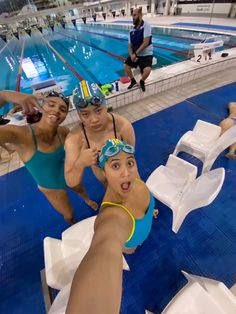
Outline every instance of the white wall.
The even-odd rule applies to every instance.
[[[180,4],[179,3],[178,8],[182,8],[182,10],[181,14],[187,14],[192,15],[190,14],[201,15],[210,15],[212,11],[212,5],[214,4],[208,3],[203,3],[199,4]],[[229,14],[231,7],[231,3],[215,3],[214,5],[213,14],[216,15],[223,15],[227,16]]]
[[[134,1],[130,1],[130,7],[133,8],[137,8],[142,7],[142,11],[145,15],[147,12],[147,6],[149,3],[148,1],[142,0],[132,0]]]
[[[138,0],[136,1],[130,1],[130,8],[137,8],[142,7],[142,11],[145,15],[147,12],[147,6],[149,2],[144,0]],[[121,9],[126,9],[125,3],[116,3],[112,4],[111,2],[110,6],[113,12],[114,11],[120,12]],[[130,13],[131,12],[126,12],[126,15],[129,15]],[[102,6],[105,8],[105,5]]]

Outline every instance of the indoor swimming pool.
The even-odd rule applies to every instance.
[[[19,69],[19,64],[22,56],[22,72],[19,87],[20,91],[28,93],[32,92],[31,85],[38,82],[52,78],[55,78],[57,83],[62,87],[66,95],[71,94],[74,87],[79,80],[83,79],[101,84],[111,83],[125,75],[123,68],[123,63],[127,55],[127,48],[129,35],[127,26],[115,25],[107,25],[107,27],[97,24],[84,25],[82,24],[77,24],[76,28],[71,24],[64,29],[60,26],[55,27],[54,32],[50,29],[43,29],[43,35],[37,30],[32,30],[31,38],[29,35],[20,35],[20,41],[14,37],[7,44],[0,38],[0,48],[1,54],[0,63],[1,73],[0,90],[6,89],[15,90],[17,83],[17,77]],[[153,30],[153,35],[154,55],[158,61],[154,68],[158,68],[185,60],[189,58],[189,53],[190,45],[216,34],[200,32],[181,30],[170,28],[155,28]],[[225,44],[225,48],[230,48],[236,46],[236,37],[227,35],[220,35]]]
[[[123,294],[120,314],[145,314],[146,309],[156,314],[160,314],[169,302],[187,282],[181,271],[222,281],[229,288],[236,283],[236,227],[235,195],[236,167],[235,161],[225,158],[223,151],[217,159],[212,168],[224,167],[226,175],[222,190],[212,204],[196,210],[188,215],[177,234],[172,232],[172,210],[156,199],[155,208],[159,209],[158,218],[154,220],[151,233],[145,243],[137,249],[135,254],[125,256],[131,270],[123,273]],[[5,89],[16,90],[20,60],[22,56],[22,73],[19,87],[21,92],[32,93],[31,84],[53,78],[60,84],[67,95],[71,94],[75,85],[82,79],[104,84],[117,80],[124,75],[123,62],[127,55],[128,33],[128,26],[117,25],[111,26],[77,24],[76,30],[72,25],[64,29],[60,26],[56,27],[53,33],[50,28],[43,30],[43,36],[38,30],[32,31],[31,37],[24,35],[18,40],[14,38],[6,44],[0,38],[0,63],[1,71],[0,90]],[[39,190],[25,166],[0,176],[1,195],[0,218],[1,241],[0,246],[0,279],[1,283],[0,314],[46,314],[41,282],[40,272],[45,266],[44,260],[43,241],[45,237],[61,238],[61,233],[69,227],[61,215],[55,210]],[[193,128],[198,119],[218,125],[227,115],[227,103],[236,100],[236,82],[215,89],[184,100],[173,106],[150,115],[133,123],[136,137],[136,156],[141,178],[145,181],[158,166],[164,165],[182,135]],[[157,68],[186,60],[191,43],[201,42],[209,33],[158,27],[153,29],[154,54],[158,60]],[[104,195],[104,189],[94,176],[90,168],[86,168],[83,184],[92,198],[100,204]],[[79,221],[97,214],[76,194],[69,189],[68,193],[75,212],[75,220]],[[197,166],[200,172],[202,164],[198,159],[185,153],[180,153],[179,157]],[[222,35],[226,48],[236,47],[236,36]]]

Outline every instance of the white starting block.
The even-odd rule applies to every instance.
[[[224,43],[223,40],[219,40],[218,38],[214,37],[211,37],[207,38],[201,42],[196,44],[191,44],[191,49],[193,49],[194,56],[194,60],[195,62],[203,64],[209,62],[207,61],[211,60],[212,56],[215,52],[215,49],[219,47],[222,47]]]
[[[42,81],[31,85],[32,91],[33,89],[33,94],[43,94],[48,92],[53,91],[60,93],[62,93],[62,88],[56,83],[55,79],[47,79],[49,80]]]

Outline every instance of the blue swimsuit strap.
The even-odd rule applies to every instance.
[[[33,125],[29,124],[29,127],[32,133],[32,137],[34,142],[35,148],[37,151],[38,149],[38,144],[37,137],[35,131],[35,129],[31,126]],[[59,141],[62,147],[63,145],[64,147],[64,145],[61,140],[61,136],[60,138],[58,131],[57,134]]]

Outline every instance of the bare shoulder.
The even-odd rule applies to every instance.
[[[81,124],[78,124],[72,128],[69,133],[67,138],[71,140],[69,141],[76,141],[81,140],[82,136],[82,129]]]
[[[140,203],[140,205],[143,201],[145,204],[149,202],[150,196],[150,192],[147,186],[144,181],[141,180],[140,177],[137,177],[136,182],[136,190],[135,190],[137,197],[138,203]]]
[[[130,121],[126,118],[118,114],[113,114],[115,120],[116,126],[118,131],[120,132],[124,131],[123,132],[130,129],[131,128],[132,130],[132,125]]]
[[[114,114],[114,116],[116,123],[117,129],[120,134],[121,138],[126,142],[134,146],[135,144],[135,133],[132,125],[130,121],[124,117],[121,116],[117,114]]]
[[[66,138],[66,148],[70,148],[74,147],[77,149],[75,150],[80,149],[83,139],[83,137],[82,128],[80,124],[72,128],[68,134]]]
[[[60,135],[61,136],[65,139],[69,133],[70,131],[68,127],[64,126],[59,126],[58,128],[58,132]]]
[[[111,114],[114,116],[116,122],[121,129],[124,125],[130,124],[130,121],[126,118],[118,114],[114,113]]]
[[[3,126],[0,126],[0,133],[1,141],[7,143],[11,143],[15,145],[15,148],[24,147],[29,145],[32,141],[32,132],[29,127],[28,125],[21,126],[11,125],[7,125]]]
[[[78,138],[82,136],[82,125],[81,123],[77,123],[70,131],[69,136],[70,134],[70,137]]]
[[[1,126],[0,129],[9,131],[10,132],[15,135],[18,139],[25,139],[29,138],[30,132],[29,126],[27,125],[20,126],[14,125],[4,125],[6,126]]]

